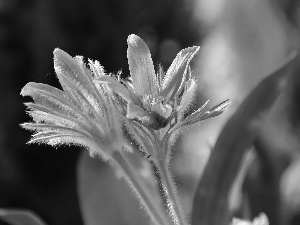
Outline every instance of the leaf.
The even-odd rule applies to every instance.
[[[6,209],[0,209],[0,219],[12,225],[45,225],[45,223],[36,215],[34,213],[27,210],[18,210],[14,209],[10,210]]]
[[[140,207],[139,203],[130,189],[123,179],[119,179],[115,176],[115,172],[110,165],[94,158],[89,157],[85,150],[79,159],[77,174],[78,172],[78,191],[80,207],[83,220],[85,225],[95,225],[108,224],[112,225],[125,224],[136,225],[145,224],[149,224],[149,218]],[[146,184],[153,196],[153,200],[158,200],[159,196],[156,189],[156,184],[151,176],[148,175],[149,171],[143,167],[141,167],[141,162],[140,157],[135,157],[137,154],[129,154],[132,158],[134,166],[140,165],[137,168],[137,172],[144,175],[143,180],[146,176]]]
[[[227,203],[228,193],[233,182],[238,172],[242,158],[247,148],[251,146],[257,135],[259,130],[272,106],[281,92],[284,88],[287,80],[291,64],[296,57],[296,53],[292,53],[284,62],[281,66],[258,84],[242,103],[235,113],[227,122],[225,126],[222,130],[216,142],[196,191],[193,208],[192,217],[192,225],[225,225],[229,224],[230,220]]]

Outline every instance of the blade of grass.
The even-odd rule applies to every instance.
[[[296,147],[295,142],[297,138],[290,130],[283,127],[282,124],[284,120],[287,124],[287,119],[285,113],[276,113],[276,109],[266,120],[257,137],[253,144],[255,148],[254,149],[257,157],[252,166],[250,166],[244,181],[243,189],[248,197],[249,205],[252,215],[258,215],[261,211],[268,215],[269,222],[273,225],[283,225],[288,224],[287,219],[287,210],[283,200],[280,188],[280,184],[283,172],[284,172],[293,159],[294,155],[293,153]],[[276,123],[279,116],[280,118],[280,124]],[[281,99],[281,103],[285,100]],[[279,103],[276,107],[278,108]]]
[[[294,51],[281,66],[258,84],[254,89],[246,98],[232,117],[227,122],[220,134],[216,142],[196,191],[194,201],[192,216],[192,225],[228,225],[230,221],[230,214],[228,210],[228,206],[227,199],[230,188],[238,172],[242,158],[247,148],[251,146],[256,136],[270,109],[285,86],[289,72],[290,66],[296,57],[296,53]]]
[[[45,225],[45,223],[36,215],[34,213],[27,210],[7,209],[0,209],[0,219],[4,221],[9,224],[14,225]]]

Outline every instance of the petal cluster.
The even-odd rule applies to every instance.
[[[139,145],[144,149],[145,155],[156,155],[156,157],[165,158],[166,151],[160,154],[150,149],[158,149],[153,143],[165,144],[170,146],[169,140],[171,136],[177,136],[185,128],[190,125],[196,124],[200,121],[219,115],[224,111],[229,103],[228,99],[214,107],[209,107],[208,100],[203,106],[196,110],[192,111],[191,110],[197,91],[197,81],[192,75],[190,67],[190,63],[201,47],[196,46],[183,49],[176,56],[166,73],[160,68],[156,74],[148,45],[139,37],[133,34],[128,37],[128,46],[127,55],[131,78],[127,79],[116,78],[108,75],[97,78],[95,82],[100,83],[104,83],[123,99],[124,103],[123,107],[125,116],[132,122],[124,124],[133,138],[138,141]],[[163,149],[168,146],[160,146]]]
[[[127,102],[126,111],[126,118],[139,121],[145,125],[156,130],[163,128],[172,123],[172,119],[179,120],[183,119],[186,112],[190,107],[194,99],[197,88],[197,81],[191,76],[190,65],[191,61],[200,48],[196,46],[184,49],[179,52],[165,74],[161,68],[156,74],[150,53],[146,44],[142,39],[135,35],[128,36],[128,49],[127,54],[130,72],[131,76],[131,80],[117,80],[109,76],[102,76],[96,82],[106,83],[113,91],[121,96]],[[187,123],[195,122],[195,119],[199,113],[197,111]],[[218,108],[220,114],[225,108],[225,103],[223,108]],[[207,113],[206,116],[208,118],[212,114]]]
[[[123,143],[122,132],[122,118],[113,101],[113,94],[107,86],[108,85],[94,83],[93,80],[104,75],[104,70],[97,61],[93,62],[89,60],[89,68],[86,67],[82,57],[78,56],[73,58],[59,48],[54,51],[54,68],[63,90],[58,89],[48,85],[39,83],[28,83],[22,90],[20,95],[33,97],[34,102],[25,103],[28,109],[28,112],[34,121],[20,125],[26,129],[36,131],[29,143],[44,143],[52,145],[67,144],[73,144],[88,147],[92,155],[96,154],[108,160],[111,151],[121,148]]]
[[[30,142],[46,143],[51,145],[66,144],[74,144],[87,146],[92,154],[98,154],[107,159],[113,149],[119,149],[124,146],[123,127],[137,143],[147,157],[151,155],[161,159],[169,158],[171,148],[178,135],[189,126],[197,124],[201,121],[221,114],[229,104],[228,99],[214,107],[209,107],[208,101],[199,109],[191,110],[197,91],[197,81],[192,75],[190,63],[201,47],[196,46],[183,49],[177,55],[166,73],[160,68],[156,73],[149,49],[145,42],[139,37],[133,34],[128,37],[128,46],[127,55],[131,77],[124,79],[120,75],[105,74],[104,70],[97,61],[89,61],[88,68],[79,55],[73,58],[63,51],[58,49],[54,50],[54,65],[57,76],[62,87],[62,90],[44,84],[34,83],[28,83],[20,93],[24,96],[31,96],[35,102],[26,103],[29,115],[33,118],[33,122],[21,124],[24,128],[35,131]]]

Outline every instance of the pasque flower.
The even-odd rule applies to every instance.
[[[29,83],[22,89],[21,95],[33,97],[34,102],[26,103],[29,115],[33,118],[33,122],[22,124],[23,128],[36,131],[29,143],[44,143],[52,145],[67,144],[73,144],[88,147],[92,155],[98,155],[110,161],[112,165],[122,171],[124,177],[137,194],[138,198],[154,224],[167,224],[167,219],[140,182],[134,170],[124,155],[123,149],[126,143],[122,132],[127,132],[139,146],[141,151],[152,164],[161,190],[161,194],[172,222],[177,225],[183,225],[187,224],[178,199],[176,188],[173,183],[169,168],[171,156],[171,149],[175,139],[186,127],[222,113],[228,104],[228,100],[210,109],[207,102],[197,110],[191,110],[197,89],[197,83],[191,72],[190,63],[200,47],[190,47],[179,52],[166,73],[160,68],[156,74],[148,47],[142,39],[135,35],[129,35],[128,40],[128,49],[127,54],[131,78],[123,79],[118,75],[107,75],[98,62],[89,60],[88,68],[79,55],[73,58],[63,51],[58,49],[54,50],[54,65],[56,73],[63,90],[58,89],[45,84]]]
[[[96,81],[107,83],[109,87],[123,98],[127,103],[127,118],[136,120],[141,122],[145,125],[157,130],[165,127],[170,123],[172,119],[183,119],[185,111],[188,109],[192,102],[197,88],[197,84],[195,79],[191,77],[191,72],[188,66],[195,55],[201,47],[192,47],[184,49],[180,51],[165,74],[161,68],[156,75],[154,68],[149,49],[144,41],[136,35],[130,35],[128,38],[128,48],[127,55],[131,76],[131,80],[117,80],[109,76],[101,76]],[[218,107],[211,111],[206,107],[201,109],[201,117],[199,110],[189,117],[185,124],[195,123],[197,119],[205,119],[220,114],[224,109],[227,104],[223,104],[222,107]],[[205,115],[202,113],[205,108]]]
[[[121,125],[122,116],[116,108],[113,102],[113,95],[106,85],[93,83],[92,80],[98,77],[104,76],[104,70],[97,61],[89,61],[90,70],[84,65],[83,58],[78,56],[73,58],[59,48],[54,51],[54,68],[63,90],[58,89],[45,84],[31,82],[25,85],[21,92],[22,96],[31,96],[34,100],[34,102],[25,103],[29,110],[28,112],[35,122],[20,124],[26,129],[33,130],[36,132],[28,143],[40,142],[52,145],[67,144],[72,144],[84,146],[89,148],[92,155],[97,154],[105,159],[109,159],[110,151],[121,148],[123,144],[122,123]]]
[[[186,126],[196,124],[200,121],[219,115],[224,111],[229,102],[225,101],[214,107],[210,108],[207,101],[204,105],[197,110],[193,111],[190,110],[194,100],[197,90],[197,83],[196,79],[192,77],[192,73],[189,64],[201,47],[197,46],[186,48],[179,52],[166,73],[161,68],[155,73],[153,62],[148,48],[145,42],[139,37],[133,34],[128,37],[128,48],[127,53],[128,61],[131,77],[127,79],[116,78],[109,75],[100,76],[95,79],[96,83],[104,83],[122,98],[121,105],[122,111],[131,122],[126,124],[128,131],[143,149],[143,153],[148,156],[151,155],[156,155],[156,157],[164,158],[166,157],[161,155],[167,155],[167,150],[163,148],[160,155],[157,151],[151,149],[155,148],[152,143],[159,142],[171,146],[170,142],[166,143],[172,135],[176,137]]]
[[[174,224],[187,224],[185,217],[180,206],[180,202],[177,195],[176,187],[173,182],[169,167],[171,156],[171,150],[176,138],[187,126],[196,124],[201,121],[220,114],[224,111],[229,102],[225,101],[214,107],[210,108],[207,101],[201,108],[191,112],[191,107],[195,97],[197,89],[197,83],[190,70],[190,63],[194,56],[199,51],[199,47],[192,47],[184,49],[180,51],[165,74],[161,68],[156,74],[154,68],[149,49],[144,41],[136,35],[130,35],[128,38],[128,46],[127,55],[131,77],[128,79],[115,78],[108,75],[99,77],[94,81],[97,83],[105,83],[117,94],[123,99],[118,104],[122,111],[130,121],[125,121],[124,125],[129,133],[139,146],[142,153],[153,165],[161,192],[162,197],[168,210],[169,216]]]

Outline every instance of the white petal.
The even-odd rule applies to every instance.
[[[199,51],[200,47],[196,46],[192,47],[190,47],[182,50],[178,53],[176,57],[173,61],[164,78],[162,87],[162,91],[161,95],[167,98],[168,100],[172,100],[176,93],[180,93],[182,90],[187,79],[186,77],[188,71],[188,67],[191,61],[197,52]]]
[[[109,88],[110,88],[115,92],[121,96],[122,98],[128,102],[132,101],[131,96],[130,98],[130,93],[126,87],[108,75],[106,75],[104,76],[99,77],[93,81],[95,82],[99,82],[107,84]]]
[[[158,93],[158,89],[155,71],[154,69],[153,62],[151,57],[150,52],[145,42],[139,37],[133,34],[128,37],[127,43],[128,41],[128,47],[127,54],[129,66],[135,93],[141,97],[145,95],[153,95]]]

